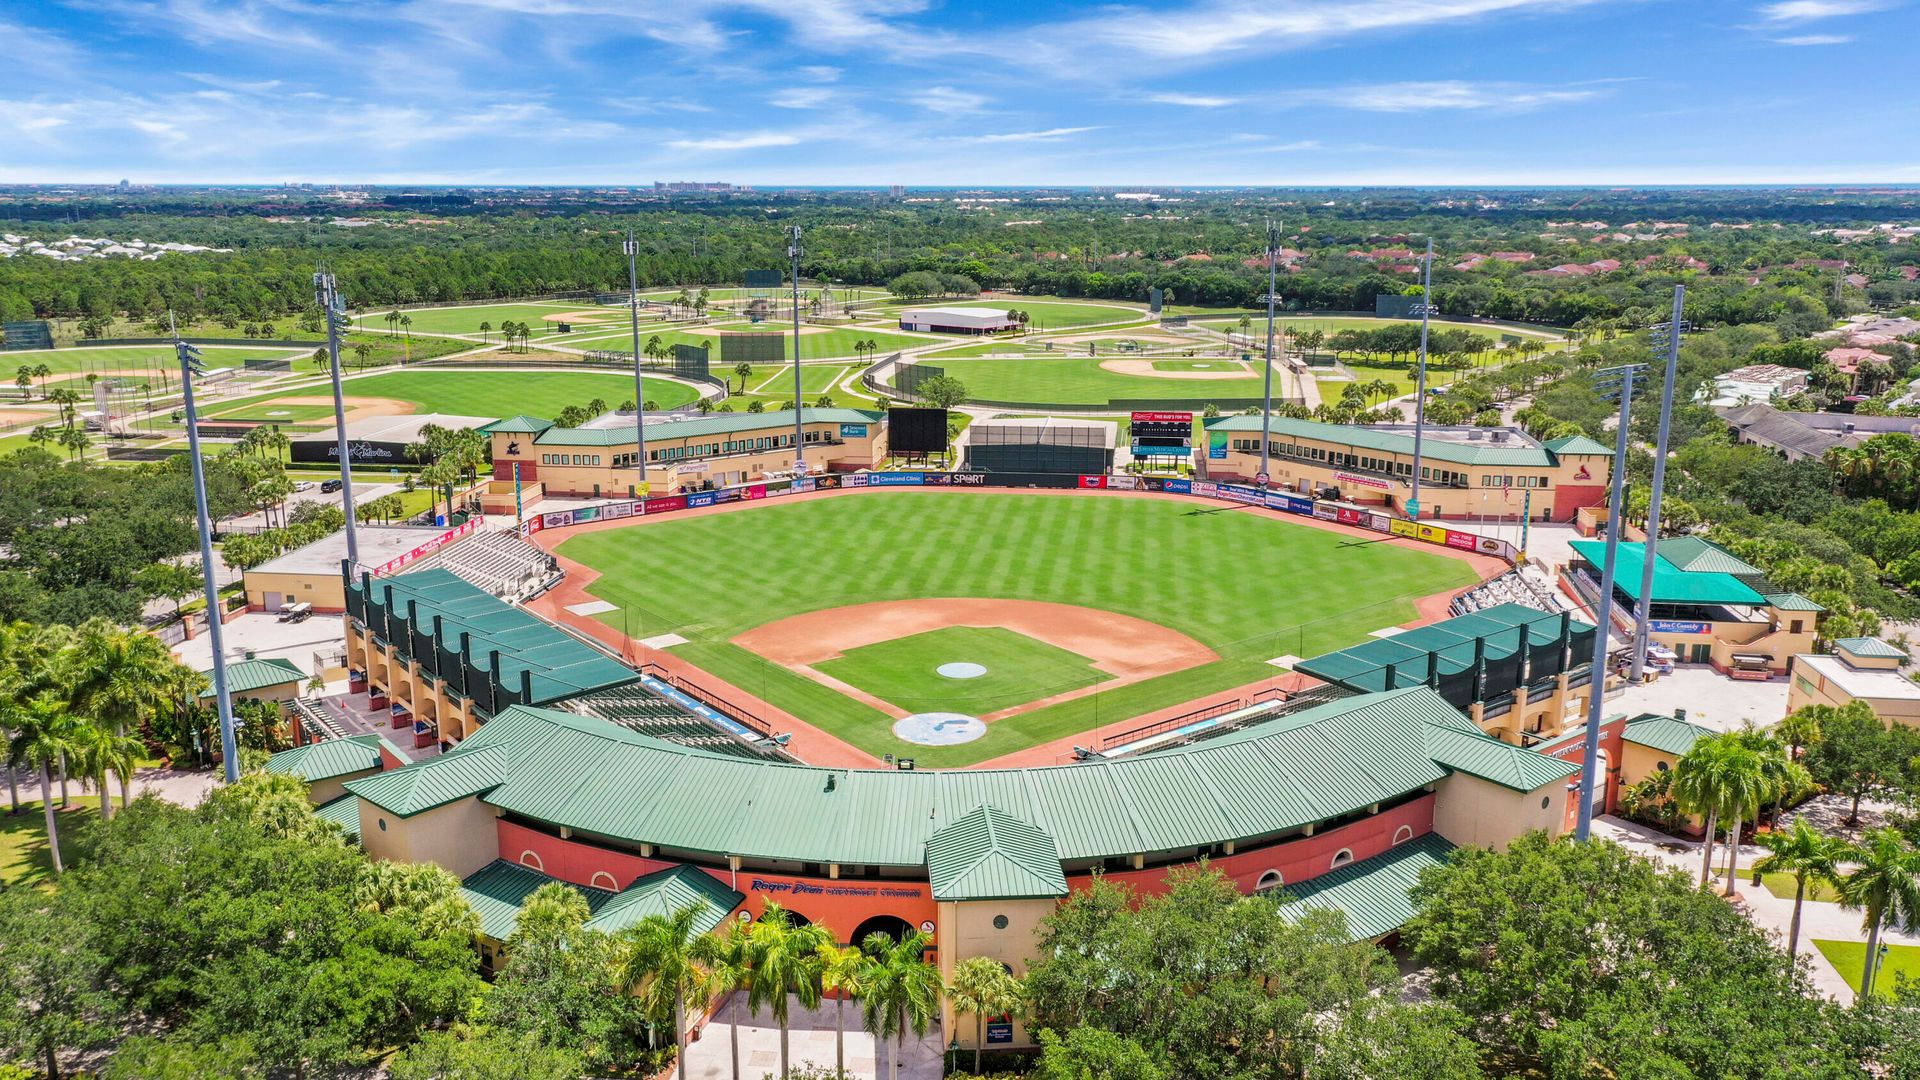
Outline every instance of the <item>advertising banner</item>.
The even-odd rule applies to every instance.
[[[1292,513],[1307,515],[1313,513],[1314,505],[1311,499],[1297,495],[1279,492],[1269,492],[1267,497],[1269,506]]]
[[[1102,475],[1080,475],[1079,480],[1079,487],[1089,489],[1100,489],[1106,487],[1106,477]]]
[[[578,508],[573,513],[573,524],[580,524],[598,520],[602,507],[596,505]]]
[[[1335,482],[1343,486],[1360,486],[1380,490],[1390,490],[1390,483],[1384,479],[1355,475],[1337,471],[1334,475]]]
[[[843,478],[837,475],[822,475],[813,477],[808,480],[812,490],[827,490],[842,488]]]
[[[795,479],[790,490],[795,493],[802,493],[816,490],[816,477],[800,477]]]
[[[962,472],[958,473],[948,474],[951,484],[955,486],[982,487],[987,486],[988,474],[976,472]]]
[[[1172,493],[1189,494],[1199,494],[1197,483],[1186,479],[1168,479],[1162,482],[1162,490]]]
[[[719,501],[717,497],[719,493],[715,492],[694,492],[684,496],[684,504],[686,508],[702,508],[714,505]]]
[[[1650,632],[1678,634],[1703,635],[1711,633],[1711,622],[1695,621],[1652,619],[1648,623]]]
[[[607,520],[628,518],[635,515],[636,509],[636,503],[632,501],[626,501],[605,505],[602,512],[602,518]]]
[[[923,474],[916,472],[878,472],[866,474],[866,486],[873,487],[908,486],[923,486],[925,481]]]
[[[1393,519],[1390,523],[1389,534],[1397,536],[1403,536],[1419,539],[1419,528],[1413,521],[1401,519]]]
[[[1338,508],[1329,503],[1322,503],[1316,502],[1313,506],[1311,513],[1317,519],[1332,521],[1338,520]]]
[[[546,514],[542,516],[544,529],[564,528],[573,524],[574,516],[570,510]]]
[[[1130,415],[1131,424],[1152,423],[1162,423],[1191,424],[1195,415],[1189,411],[1133,411]]]
[[[1013,1024],[1009,1021],[991,1021],[986,1024],[986,1043],[991,1044],[1010,1044],[1013,1039]]]
[[[374,569],[372,573],[377,576],[393,572],[436,552],[447,544],[469,535],[479,527],[478,519],[471,520],[421,544],[401,555]]]
[[[839,434],[841,438],[865,438],[868,433],[868,425],[859,423],[844,423],[839,425]]]
[[[1378,513],[1370,513],[1364,523],[1364,527],[1374,531],[1385,533],[1389,532],[1392,518],[1387,515]]]
[[[1266,501],[1266,494],[1261,489],[1236,485],[1221,484],[1216,486],[1216,493],[1219,497],[1242,503],[1257,505],[1264,505]]]
[[[643,512],[648,515],[662,513],[687,508],[687,497],[682,495],[649,498],[643,502]]]
[[[1418,538],[1424,541],[1439,544],[1444,544],[1449,533],[1446,528],[1432,525],[1422,524],[1418,526]]]
[[[1228,443],[1228,436],[1226,432],[1210,432],[1208,434],[1208,459],[1213,460],[1223,460],[1227,457]]]
[[[842,479],[842,486],[848,488],[868,487],[869,474],[856,474],[845,475]]]
[[[1362,524],[1369,514],[1356,508],[1340,507],[1336,509],[1335,520],[1342,524],[1353,525],[1357,526]]]
[[[1479,538],[1471,534],[1455,531],[1449,531],[1445,541],[1446,546],[1469,550],[1477,550]]]

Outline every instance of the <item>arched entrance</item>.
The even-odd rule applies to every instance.
[[[897,943],[913,933],[915,928],[905,920],[891,915],[878,915],[869,918],[858,925],[848,943],[859,947],[872,933],[882,933]]]

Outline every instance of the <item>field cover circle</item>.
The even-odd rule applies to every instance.
[[[934,746],[958,745],[976,740],[986,733],[987,725],[978,718],[957,713],[939,712],[926,712],[909,715],[895,722],[892,729],[895,736],[905,741],[919,745]]]
[[[987,673],[987,669],[982,665],[970,662],[951,662],[940,665],[936,670],[937,674],[952,679],[971,679],[981,677]]]

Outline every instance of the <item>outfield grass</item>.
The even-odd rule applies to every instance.
[[[614,407],[633,398],[630,375],[592,372],[433,369],[385,373],[351,378],[342,383],[347,396],[380,397],[410,402],[420,411],[472,416],[506,417],[522,413],[550,419],[568,405],[584,405],[597,396]],[[327,396],[331,390],[324,384],[243,399],[222,405],[209,416],[284,419],[288,422],[331,417],[331,406],[275,403],[288,396]],[[696,400],[697,392],[685,384],[650,378],[646,384],[648,397],[665,410]],[[284,418],[267,415],[283,411],[291,414]]]
[[[1225,370],[1246,371],[1246,366],[1236,359],[1227,358],[1203,359],[1174,359],[1170,360],[1156,359],[1151,360],[1151,366],[1157,371],[1176,373],[1201,371],[1202,372],[1219,372]]]
[[[860,328],[836,328],[820,333],[803,333],[801,337],[802,358],[807,361],[836,357],[854,357],[856,342],[870,341],[879,346],[876,355],[934,343],[934,339]],[[791,327],[765,323],[757,325],[742,323],[733,325],[707,326],[684,330],[641,330],[642,349],[656,337],[663,348],[677,344],[704,345],[710,347],[710,365],[717,369],[731,367],[720,359],[720,333],[754,333],[779,334],[783,329],[787,332],[782,337],[782,357],[790,362],[792,355]],[[604,338],[594,337],[584,340],[559,338],[554,342],[578,348],[631,353],[631,337],[615,333]]]
[[[971,396],[982,400],[1050,405],[1104,405],[1118,399],[1201,401],[1260,397],[1263,384],[1257,369],[1241,379],[1189,379],[1120,374],[1101,367],[1102,362],[1116,357],[1063,356],[1055,358],[931,360],[965,385]]]
[[[49,885],[53,880],[50,848],[47,842],[44,814],[40,800],[22,800],[19,814],[0,813],[0,887]],[[56,812],[62,855],[67,866],[71,867],[82,840],[98,823],[98,799],[95,795],[82,796],[76,785],[71,809]],[[29,779],[22,776],[23,793]]]
[[[1902,977],[1920,982],[1920,946],[1902,945],[1889,945],[1887,953],[1878,965],[1875,978],[1875,996],[1892,998]],[[1855,993],[1859,994],[1866,947],[1864,942],[1829,940],[1814,940],[1813,944],[1835,969]]]
[[[1090,659],[1003,628],[954,626],[853,649],[836,659],[812,665],[818,670],[910,712],[948,711],[978,716],[1110,680],[1114,676],[1093,667]],[[938,666],[956,662],[978,663],[987,671],[975,678],[955,679],[938,674]]]
[[[912,747],[915,758],[935,767],[969,764],[1274,675],[1266,660],[1288,654],[1309,656],[1362,641],[1370,631],[1413,618],[1413,599],[1473,582],[1466,562],[1393,542],[1359,539],[1260,513],[1183,500],[894,491],[769,505],[744,512],[680,517],[569,537],[559,551],[602,573],[587,590],[620,608],[599,617],[637,639],[675,631],[690,639],[673,653],[875,755],[904,750],[885,715],[729,642],[738,633],[793,614],[874,601],[942,597],[1008,598],[1059,602],[1135,616],[1189,634],[1222,656],[1216,663],[1107,690],[993,723],[982,740],[956,747]]]
[[[76,347],[0,353],[0,373],[11,383],[19,367],[46,365],[54,375],[96,373],[106,376],[133,371],[164,371],[177,374],[178,360],[172,347],[164,345]],[[297,367],[313,350],[282,346],[229,346],[199,345],[209,368],[238,367],[247,359],[293,359]],[[158,390],[161,377],[151,376]],[[40,382],[34,380],[36,392]]]
[[[621,307],[601,308],[588,299],[580,301],[547,301],[419,309],[405,309],[401,312],[412,320],[409,330],[419,333],[465,334],[479,335],[481,322],[487,322],[496,333],[504,321],[524,322],[534,327],[534,337],[542,336],[545,328],[552,325],[544,316],[574,311],[600,311],[609,324],[625,327],[627,311]],[[388,310],[375,310],[352,316],[355,322],[370,332],[385,333],[391,328],[385,318]],[[576,332],[582,327],[577,323]]]

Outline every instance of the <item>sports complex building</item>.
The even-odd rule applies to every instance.
[[[1501,845],[1528,831],[1565,832],[1576,820],[1594,629],[1565,613],[1502,603],[1292,662],[1285,688],[1246,708],[1197,710],[1105,743],[1067,764],[942,769],[804,764],[776,727],[662,668],[526,609],[440,566],[342,578],[352,688],[391,713],[396,740],[443,751],[411,764],[385,739],[325,740],[276,756],[269,769],[307,779],[317,807],[378,858],[434,862],[459,875],[484,927],[483,962],[496,967],[524,898],[550,880],[580,889],[601,928],[699,904],[703,929],[759,917],[770,901],[853,942],[873,932],[927,931],[943,976],[964,958],[988,955],[1021,972],[1032,958],[1037,924],[1062,898],[1100,875],[1152,894],[1172,869],[1205,860],[1247,892],[1282,890],[1301,904],[1342,910],[1356,938],[1389,938],[1413,912],[1407,888],[1457,844]],[[1599,803],[1685,752],[1671,718],[1610,718],[1600,727]],[[1244,504],[1254,495],[1227,485],[1194,482],[1157,494],[1092,492],[1021,496],[1061,503],[1206,498]],[[820,498],[879,506],[900,475],[862,474]],[[613,513],[535,515],[528,535],[580,525],[625,527]],[[621,504],[633,516],[709,514],[684,496],[669,505]],[[1280,500],[1238,506],[1236,515],[1321,514]],[[1028,1045],[1018,1026],[989,1028],[992,1045]],[[538,463],[540,432],[494,431],[494,438],[520,438]],[[1423,547],[1420,535],[1394,533],[1376,542]],[[1473,559],[1477,545],[1424,537]],[[945,1026],[970,1047],[973,1033],[947,1016]],[[1344,531],[1326,520],[1275,528]]]
[[[1572,521],[1581,508],[1604,504],[1610,483],[1612,450],[1583,435],[1541,442],[1515,427],[1445,427],[1424,425],[1421,443],[1421,518],[1465,519],[1486,516],[1561,522]],[[1404,516],[1412,490],[1414,437],[1412,425],[1336,425],[1275,416],[1267,426],[1270,482],[1274,485],[1359,505],[1384,507]],[[1206,421],[1207,447],[1194,451],[1197,474],[1209,479],[1251,484],[1261,468],[1260,415],[1239,415]]]
[[[969,334],[990,334],[1016,328],[1019,324],[1006,309],[958,306],[909,309],[902,311],[899,318],[899,328],[906,331]]]

